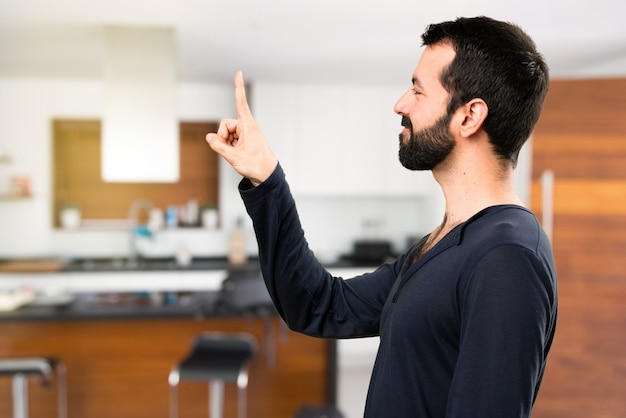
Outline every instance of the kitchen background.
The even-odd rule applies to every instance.
[[[260,83],[251,85],[252,105],[290,180],[295,177],[292,184],[307,236],[313,249],[323,258],[329,260],[351,251],[353,242],[360,239],[389,239],[397,252],[406,247],[408,241],[427,232],[441,221],[442,201],[439,190],[429,173],[404,173],[397,161],[397,133],[399,129],[399,117],[392,112],[393,104],[407,86],[325,85]],[[27,177],[30,183],[30,197],[18,198],[0,200],[0,226],[3,238],[0,242],[0,257],[96,257],[125,256],[128,251],[128,233],[126,228],[67,230],[55,227],[52,194],[52,121],[56,119],[100,119],[103,112],[103,84],[96,81],[4,78],[0,80],[0,126],[2,138],[20,138],[2,142],[2,153],[10,157],[10,163],[0,165],[0,181],[5,195],[10,191],[12,178]],[[219,256],[225,254],[230,233],[239,218],[248,219],[237,192],[238,176],[226,163],[219,161],[219,229],[181,229],[158,235],[145,250],[147,256],[173,254],[179,245],[187,245],[194,256]],[[234,115],[231,84],[182,83],[178,88],[178,117],[180,121],[217,120]],[[299,103],[308,119],[288,127],[292,132],[284,136],[285,126],[293,122],[293,104],[275,92],[306,92]],[[525,148],[517,175],[521,195],[527,197],[530,159]],[[347,97],[355,102],[346,104],[355,114],[351,118],[344,111],[327,110],[327,102]],[[247,252],[255,255],[256,243],[247,222]],[[297,139],[300,127],[316,133],[322,129],[321,137]],[[308,140],[308,150],[294,151],[292,145]],[[308,113],[306,106],[312,104],[320,109],[317,113]],[[345,133],[336,127],[341,125],[347,126]],[[312,89],[317,90],[317,98],[310,94]]]
[[[249,91],[256,116],[280,159],[292,184],[304,228],[311,247],[323,261],[332,262],[342,255],[350,254],[357,240],[388,240],[398,252],[412,240],[426,233],[440,222],[443,202],[438,188],[429,173],[409,173],[401,169],[397,160],[397,135],[400,129],[399,117],[392,112],[393,105],[406,87],[403,82],[397,85],[294,83],[251,83]],[[13,78],[0,79],[0,137],[20,139],[2,142],[2,152],[10,157],[10,163],[0,165],[0,179],[5,195],[10,191],[12,177],[28,177],[30,184],[30,196],[0,200],[0,258],[45,258],[126,257],[129,253],[129,230],[125,227],[63,229],[58,226],[59,213],[53,203],[53,120],[99,120],[103,112],[104,84],[99,81]],[[251,226],[237,191],[238,175],[220,158],[219,163],[219,228],[164,228],[150,239],[139,239],[140,255],[151,257],[174,257],[183,247],[194,257],[225,257],[229,250],[231,232],[239,219],[244,219],[246,251],[250,256],[256,255],[256,244]],[[344,413],[358,416],[362,410],[377,339],[340,342],[339,406]],[[233,91],[230,83],[182,83],[177,88],[178,120],[183,121],[214,121],[234,116]],[[530,175],[530,155],[525,147],[517,174],[520,194],[528,198]],[[307,133],[321,131],[322,136],[303,138]],[[305,140],[310,146],[301,150],[295,146]],[[299,97],[300,106],[293,106],[293,97]],[[196,141],[205,142],[202,134]]]
[[[356,240],[388,240],[397,252],[441,222],[443,199],[429,173],[407,173],[397,163],[398,116],[392,113],[393,104],[408,87],[411,72],[418,59],[418,34],[429,21],[483,13],[516,21],[533,34],[550,65],[555,83],[545,122],[534,139],[524,149],[515,178],[520,195],[541,217],[543,209],[540,181],[543,170],[557,167],[555,213],[555,246],[562,293],[560,328],[537,416],[621,416],[626,408],[618,388],[623,387],[623,310],[618,297],[623,294],[623,215],[623,125],[626,34],[620,20],[625,6],[613,0],[590,5],[552,4],[523,5],[484,1],[470,5],[451,1],[423,8],[418,2],[396,1],[382,5],[345,6],[323,1],[307,4],[278,1],[260,3],[187,1],[150,3],[98,2],[90,10],[71,0],[52,8],[36,0],[15,0],[0,4],[0,211],[0,259],[123,257],[129,254],[129,228],[122,226],[66,229],[55,226],[59,214],[53,203],[53,120],[103,120],[108,109],[108,82],[102,75],[103,26],[114,24],[162,27],[178,24],[176,39],[180,44],[177,80],[172,86],[176,122],[217,122],[223,117],[234,117],[232,74],[242,68],[248,82],[251,107],[287,173],[310,245],[323,261],[330,262],[350,252]],[[218,160],[218,226],[214,228],[164,228],[150,239],[140,239],[139,252],[148,257],[174,257],[183,248],[194,257],[224,257],[229,250],[232,229],[243,219],[246,254],[256,255],[256,243],[236,188],[239,178],[227,164]],[[377,339],[339,342],[338,404],[349,418],[360,416]],[[150,160],[148,144],[130,166]],[[594,256],[593,271],[581,263]],[[14,196],[19,182],[26,196]],[[608,181],[602,186],[592,181],[599,177]],[[608,79],[606,83],[585,82],[590,79]],[[600,231],[580,228],[600,224]]]

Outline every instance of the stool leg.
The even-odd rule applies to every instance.
[[[209,414],[210,418],[223,418],[223,409],[224,387],[224,382],[221,380],[213,380],[209,385],[210,396]]]
[[[12,384],[13,396],[13,418],[28,418],[28,384],[26,375],[22,373],[18,373],[13,376]]]
[[[169,418],[178,418],[179,413],[178,402],[178,385],[174,385],[170,384],[170,405]]]
[[[59,418],[67,418],[68,414],[67,409],[67,386],[66,367],[64,363],[59,363],[56,368],[57,378],[57,408]]]
[[[248,371],[246,366],[240,370],[236,383],[238,388],[238,418],[246,418],[247,414],[247,397],[248,375]]]
[[[247,388],[245,387],[238,387],[238,418],[246,418],[247,412]]]

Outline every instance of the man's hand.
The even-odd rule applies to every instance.
[[[263,182],[270,176],[277,166],[277,160],[274,156],[264,136],[252,115],[247,100],[242,72],[238,71],[234,77],[235,95],[235,102],[237,114],[237,119],[223,119],[216,133],[207,133],[206,140],[211,148],[225,159],[238,173],[247,178],[256,186]]]

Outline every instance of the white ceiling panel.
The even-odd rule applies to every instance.
[[[431,2],[408,0],[271,0],[1,0],[0,5],[0,77],[21,76],[102,78],[104,28],[109,25],[166,26],[176,30],[178,79],[184,81],[230,82],[235,71],[242,68],[249,80],[319,81],[341,81],[394,83],[409,78],[420,54],[420,36],[427,24],[463,16],[486,15],[516,23],[529,32],[546,58],[554,78],[626,77],[626,3],[621,0],[599,0],[584,3],[561,0],[529,0],[525,1],[479,0],[474,1],[446,0]]]

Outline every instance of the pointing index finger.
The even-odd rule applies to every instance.
[[[234,83],[235,87],[235,104],[238,116],[238,119],[245,119],[251,117],[251,112],[247,100],[244,81],[243,76],[241,71],[238,71],[235,75]]]

